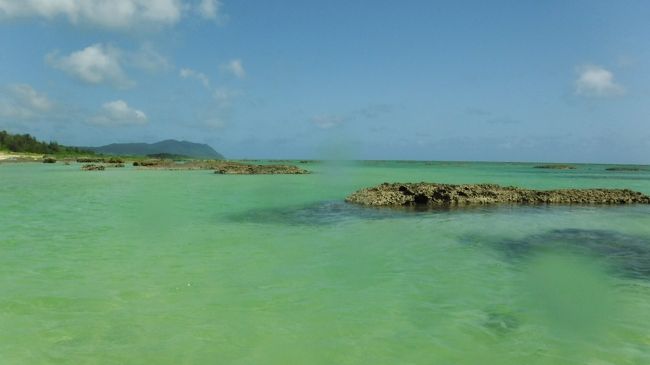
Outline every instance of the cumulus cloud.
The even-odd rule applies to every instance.
[[[34,90],[29,84],[14,84],[8,86],[5,91],[0,92],[0,117],[20,119],[29,119],[40,115],[52,109],[54,104],[47,96]]]
[[[6,19],[27,18],[35,17],[50,20],[65,19],[74,25],[81,24],[111,29],[127,29],[142,26],[163,26],[172,25],[178,22],[186,5],[180,0],[114,0],[110,1],[102,0],[0,0],[0,20]]]
[[[133,81],[129,80],[124,71],[122,65],[122,54],[120,50],[114,47],[98,44],[94,44],[83,49],[72,53],[66,56],[61,56],[56,52],[51,53],[46,56],[46,61],[52,66],[84,82],[92,84],[110,84],[117,87],[126,88],[134,85]]]
[[[141,125],[148,123],[148,118],[143,111],[130,107],[125,101],[120,100],[108,102],[103,104],[101,112],[88,120],[93,124],[108,126]]]
[[[221,70],[225,72],[229,73],[240,79],[245,77],[246,76],[246,72],[240,59],[236,59],[232,60],[227,63],[221,65]]]
[[[586,65],[578,68],[578,78],[575,83],[575,94],[585,96],[601,97],[621,95],[625,93],[625,89],[621,85],[617,83],[612,72],[602,67],[593,65]]]
[[[313,123],[320,128],[324,129],[328,129],[336,127],[344,122],[344,118],[340,116],[330,115],[319,115],[312,118],[312,123]]]
[[[187,68],[182,68],[179,72],[179,74],[182,78],[187,79],[194,79],[199,81],[207,88],[211,87],[210,86],[210,81],[208,76],[200,72]]]

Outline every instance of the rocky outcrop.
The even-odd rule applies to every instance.
[[[169,160],[147,160],[143,161],[135,161],[132,165],[145,169],[170,170],[213,170],[217,174],[306,174],[310,173],[309,171],[293,165],[277,164],[252,164],[240,162],[215,160],[193,160],[180,163]]]
[[[105,160],[103,158],[99,158],[81,157],[76,159],[76,162],[81,163],[103,163]]]
[[[571,170],[576,169],[576,167],[571,165],[551,164],[547,164],[549,165],[539,165],[533,167],[535,168],[542,169],[546,169],[565,170]]]
[[[459,185],[428,183],[386,183],[370,188],[362,189],[347,197],[346,201],[352,203],[371,206],[417,206],[428,207],[472,205],[506,203],[513,204],[630,204],[635,203],[650,204],[650,197],[638,192],[625,189],[572,189],[550,190],[534,190],[491,184],[477,184]]]
[[[89,164],[85,165],[83,165],[81,169],[85,171],[101,171],[105,170],[105,166],[101,165]]]
[[[107,162],[113,164],[123,164],[124,162],[124,160],[120,158],[112,157],[110,158],[109,158]]]
[[[136,161],[133,162],[133,166],[146,167],[155,167],[166,166],[171,165],[171,161],[153,159],[152,160],[148,160]]]
[[[50,157],[44,157],[42,162],[45,163],[55,163],[58,161],[54,158]]]
[[[215,166],[215,173],[218,174],[308,174],[310,171],[292,165],[276,164],[261,165],[253,164],[248,164],[232,162],[223,162]]]
[[[607,168],[604,170],[609,171],[629,172],[647,171],[649,170],[639,167],[632,167],[634,166],[628,167],[623,166],[621,167],[613,167]]]

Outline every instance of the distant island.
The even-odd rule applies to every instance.
[[[211,159],[223,159],[225,157],[206,144],[202,144],[185,141],[181,141],[170,139],[154,143],[115,143],[98,147],[80,147],[81,149],[93,151],[93,152],[106,155],[131,156],[180,156],[192,158]]]

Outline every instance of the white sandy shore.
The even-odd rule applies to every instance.
[[[42,156],[41,155],[31,154],[16,153],[6,152],[0,151],[0,161],[5,161],[17,159],[26,160],[38,160],[42,158]]]

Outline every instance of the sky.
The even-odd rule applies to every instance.
[[[163,0],[0,0],[0,128],[70,145],[93,146],[117,142],[153,142],[171,138],[208,144],[229,158],[299,158],[650,163],[650,1],[445,1]]]

